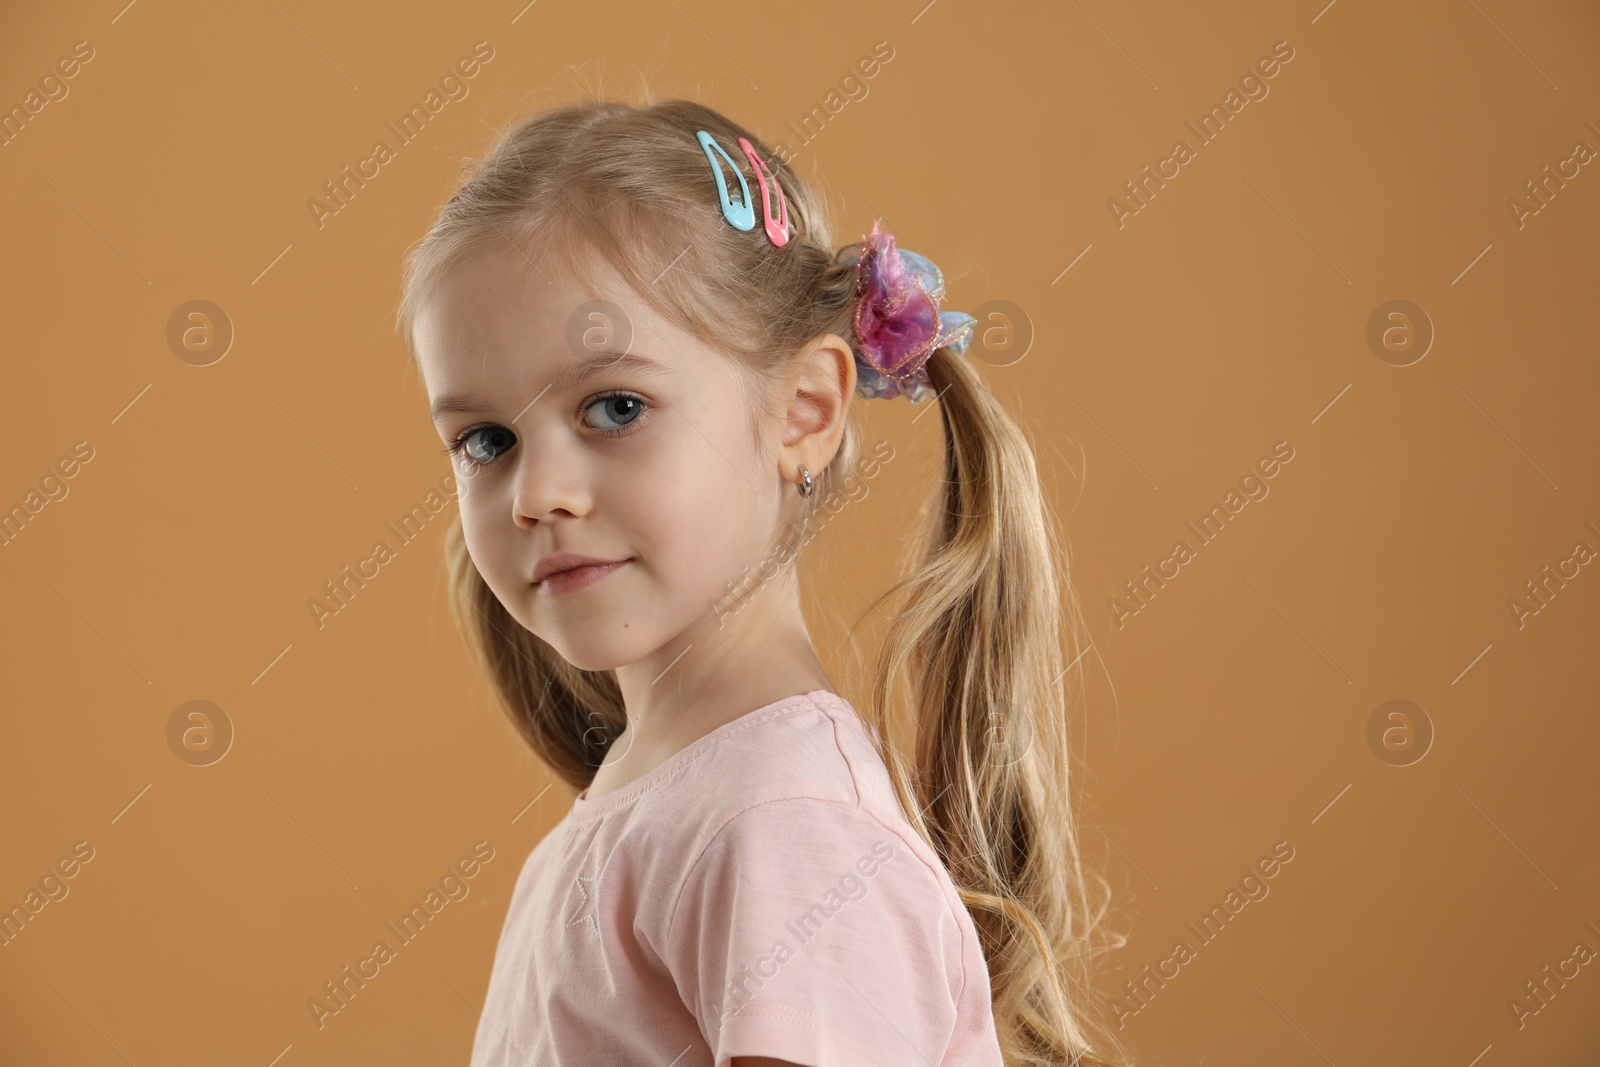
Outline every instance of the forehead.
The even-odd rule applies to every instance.
[[[563,324],[587,304],[602,301],[618,308],[631,321],[644,319],[649,312],[603,264],[586,263],[581,273],[561,262],[534,263],[509,243],[499,242],[471,251],[443,271],[420,302],[415,326],[418,356],[443,355],[467,338],[482,340],[498,338],[536,328],[546,334],[552,324]]]
[[[694,356],[695,339],[671,327],[631,291],[601,259],[587,259],[574,266],[557,257],[536,264],[505,241],[472,252],[446,271],[418,304],[414,337],[418,367],[430,394],[518,367],[550,375],[596,352],[652,349],[663,362],[681,363],[680,356]]]
[[[417,367],[440,427],[455,414],[464,416],[508,408],[525,410],[530,399],[571,389],[592,388],[591,380],[609,366],[677,406],[692,396],[701,406],[737,402],[749,410],[759,405],[760,387],[732,356],[669,322],[620,279],[603,257],[589,255],[570,264],[561,254],[533,263],[507,241],[472,252],[444,273],[418,303],[413,336]]]

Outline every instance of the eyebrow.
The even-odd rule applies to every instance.
[[[534,399],[551,390],[562,390],[583,382],[607,370],[625,370],[651,377],[659,377],[669,372],[669,368],[659,361],[634,353],[622,353],[606,350],[600,350],[580,357],[578,361],[558,373]],[[495,409],[495,402],[469,394],[441,396],[432,406],[431,415],[434,420],[447,413],[477,414]]]

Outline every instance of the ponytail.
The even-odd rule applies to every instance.
[[[1074,829],[1061,631],[1063,597],[1078,621],[1067,578],[1067,561],[1043,495],[1031,445],[970,364],[941,347],[927,365],[944,426],[944,476],[921,514],[922,539],[915,562],[879,602],[906,597],[892,617],[873,671],[869,715],[899,800],[913,827],[941,857],[977,928],[990,973],[994,1015],[1007,1067],[1117,1066],[1121,1061],[1091,1050],[1086,1030],[1070,1005],[1085,1004],[1092,936],[1105,909],[1092,913]],[[902,737],[891,711],[903,704],[908,736]]]

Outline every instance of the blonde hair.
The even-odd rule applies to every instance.
[[[865,713],[908,822],[943,861],[977,928],[989,969],[995,1021],[1007,1066],[1119,1063],[1091,1049],[1081,1011],[1105,905],[1094,909],[1080,857],[1069,785],[1068,691],[1082,699],[1078,608],[1066,579],[1067,562],[1027,439],[968,362],[941,347],[927,365],[944,426],[944,477],[923,511],[923,535],[913,565],[877,603],[902,596],[877,657]],[[849,338],[855,272],[834,262],[836,244],[817,199],[761,139],[708,107],[680,99],[639,106],[598,99],[531,114],[507,128],[408,255],[397,324],[414,359],[413,323],[434,284],[462,260],[506,242],[528,261],[585,271],[591,251],[663,319],[724,352],[750,374],[752,404],[805,344],[830,331]],[[615,672],[579,670],[514,620],[481,577],[467,552],[458,513],[445,539],[455,617],[522,737],[558,776],[576,789],[587,786],[627,719]],[[782,185],[794,235],[775,249],[761,228],[740,232],[722,219],[712,170],[695,134],[703,128],[726,148],[747,137]],[[863,430],[853,420],[785,541],[790,548],[832,486],[853,471]],[[1069,611],[1072,665],[1065,668],[1060,620]],[[753,173],[745,174],[753,199],[761,196]]]

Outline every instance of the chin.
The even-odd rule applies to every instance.
[[[637,661],[648,652],[635,637],[618,638],[614,635],[602,637],[579,634],[565,634],[544,638],[559,655],[571,665],[581,670],[593,672],[615,669]]]

